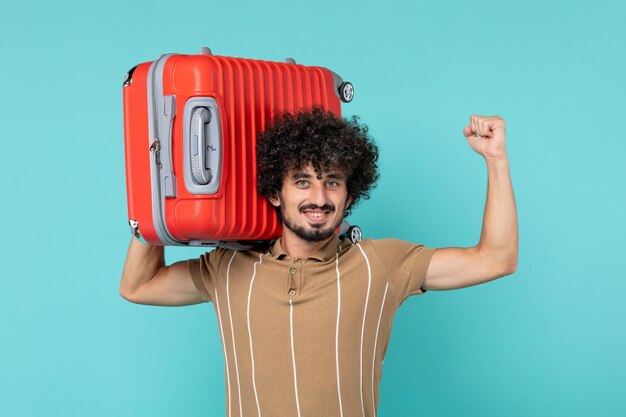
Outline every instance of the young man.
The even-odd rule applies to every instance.
[[[432,248],[395,239],[365,240],[356,244],[338,238],[335,232],[350,207],[366,197],[378,177],[376,162],[378,151],[367,131],[354,117],[350,122],[318,109],[308,112],[282,116],[260,137],[257,152],[259,190],[275,206],[283,224],[282,237],[268,247],[253,251],[215,250],[196,259],[165,266],[162,247],[147,246],[132,239],[124,269],[120,291],[123,297],[135,303],[174,306],[212,301],[217,316],[224,354],[227,410],[228,416],[375,416],[378,404],[378,387],[394,314],[407,297],[427,291],[467,287],[513,273],[516,268],[518,248],[517,218],[505,146],[505,122],[499,117],[472,116],[464,134],[470,146],[486,159],[489,185],[482,232],[478,245],[470,248]]]

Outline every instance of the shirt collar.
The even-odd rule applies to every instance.
[[[341,241],[337,235],[333,233],[333,237],[321,248],[315,253],[308,257],[307,259],[312,259],[323,262],[330,260],[331,258],[335,256],[341,243]],[[281,242],[283,238],[278,238],[275,242],[271,249],[271,253],[276,259],[280,259],[284,256],[289,257],[289,256],[283,248]]]

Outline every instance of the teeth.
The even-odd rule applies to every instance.
[[[308,215],[312,217],[316,217],[318,218],[323,216],[324,214],[325,213],[315,212],[307,212]]]

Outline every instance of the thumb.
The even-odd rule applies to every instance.
[[[468,125],[463,129],[463,133],[467,140],[468,139],[475,137],[475,135],[470,126]]]

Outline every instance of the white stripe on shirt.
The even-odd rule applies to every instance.
[[[340,384],[339,359],[339,348],[338,350],[339,337],[340,309],[341,305],[341,296],[340,279],[338,253],[336,255],[336,262],[337,284],[337,297],[338,301],[337,308],[336,338],[336,360],[337,380],[338,396],[339,400],[340,416],[343,417],[343,413],[341,393]]]
[[[295,396],[297,409],[298,417],[300,417],[300,410],[298,394],[297,383],[296,365],[294,348],[293,325],[293,308],[292,301],[290,298],[289,302],[290,306],[290,327],[291,341],[292,359],[294,379]]]
[[[220,310],[217,290],[215,287],[215,294],[216,306],[219,320],[222,343],[224,354],[226,370],[227,381],[228,389],[228,416],[231,417],[231,391],[229,370],[227,354],[226,350],[226,346],[224,338],[223,327]]]
[[[253,352],[252,339],[250,325],[250,303],[252,288],[256,274],[256,270],[257,264],[262,263],[262,253],[259,256],[259,261],[256,262],[253,267],[253,274],[250,283],[248,298],[247,309],[247,322],[250,344],[251,363],[252,371],[252,380],[254,391],[257,408],[258,416],[260,417],[261,415],[256,386],[255,379],[254,357]]]
[[[374,349],[372,361],[372,397],[373,415],[376,416],[376,411],[374,391],[374,368],[377,346],[378,336],[381,319],[387,292],[388,287],[388,283],[387,281],[379,315],[378,322],[375,339]]]
[[[230,323],[232,338],[233,350],[235,362],[237,381],[238,391],[239,405],[240,417],[242,417],[242,411],[241,392],[239,375],[237,358],[235,342],[234,335],[234,330],[232,320],[232,314],[230,305],[229,284],[230,269],[232,262],[234,258],[238,251],[234,251],[227,268],[227,280],[226,284],[227,290],[227,298],[229,315]]]
[[[368,289],[365,303],[363,319],[362,324],[361,343],[360,362],[360,385],[361,397],[362,413],[363,417],[365,417],[364,407],[363,392],[363,348],[364,328],[367,310],[369,298],[371,283],[371,270],[368,258],[361,246],[360,243],[356,243],[365,259],[367,267],[368,273]]]

